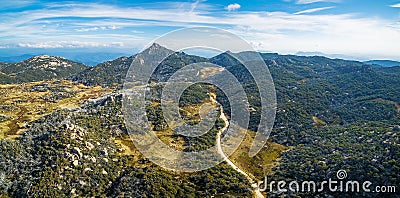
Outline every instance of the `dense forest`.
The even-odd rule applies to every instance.
[[[0,139],[0,195],[15,197],[72,196],[177,197],[252,197],[252,190],[246,178],[224,162],[214,168],[194,173],[177,173],[162,169],[141,155],[130,140],[124,123],[120,90],[134,56],[124,57],[92,67],[61,60],[75,69],[66,73],[61,69],[54,78],[65,78],[79,84],[112,88],[113,92],[98,98],[87,100],[80,108],[68,109],[59,109],[30,123],[19,137]],[[379,67],[360,62],[326,58],[318,56],[311,57],[260,53],[272,75],[277,93],[277,105],[276,118],[270,141],[290,148],[279,156],[276,164],[268,174],[262,169],[256,174],[256,179],[261,181],[263,175],[274,181],[321,181],[335,178],[338,170],[346,170],[348,180],[372,181],[374,186],[385,185],[400,186],[400,139],[400,67]],[[180,52],[176,52],[163,61],[154,72],[151,79],[152,87],[149,91],[149,104],[146,108],[148,117],[161,140],[182,151],[200,151],[215,144],[215,135],[225,124],[219,118],[210,132],[201,137],[190,138],[175,134],[169,128],[162,115],[160,100],[163,84],[174,72],[191,63],[208,62],[220,65],[232,73],[243,86],[253,110],[248,130],[256,131],[260,118],[260,100],[255,82],[244,66],[227,52],[209,59]],[[215,93],[226,114],[230,115],[229,101],[220,89],[208,84],[195,84],[185,91],[180,101],[181,116],[191,124],[196,124],[199,118],[198,106],[209,101],[209,93]],[[39,76],[31,81],[50,79],[42,65],[52,65],[41,61],[32,66],[25,61],[14,65],[0,64],[0,80],[1,84],[20,83],[12,74],[25,79],[28,74],[21,72],[17,74],[12,68],[21,67],[26,68],[37,67]],[[323,192],[308,193],[302,192],[281,194],[267,191],[265,195],[274,197],[287,196],[351,197],[357,195],[372,197],[398,197],[400,192],[397,188],[395,193],[371,193],[363,194]],[[142,53],[168,50],[158,45],[154,45]]]

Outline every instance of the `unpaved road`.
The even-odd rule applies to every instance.
[[[259,190],[257,182],[245,172],[242,170],[231,161],[224,153],[221,146],[221,135],[229,126],[229,122],[225,114],[224,114],[222,105],[220,105],[220,118],[224,120],[225,125],[222,129],[221,128],[217,134],[216,139],[217,146],[218,152],[224,160],[226,162],[235,170],[243,175],[244,175],[251,185],[251,187],[255,195],[255,197],[260,198],[264,198],[264,197],[260,190]],[[211,95],[210,97],[211,101],[216,104],[218,104],[218,103]]]

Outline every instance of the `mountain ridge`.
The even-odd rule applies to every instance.
[[[3,79],[0,83],[8,84],[9,83],[17,83],[39,81],[43,80],[58,79],[63,79],[80,72],[81,72],[88,67],[81,63],[71,61],[62,57],[45,55],[35,56],[21,62],[9,64],[6,64],[0,68],[0,71],[6,75],[14,80],[7,79]]]
[[[52,78],[67,78],[76,82],[88,85],[93,85],[114,86],[117,84],[122,84],[126,74],[134,57],[136,57],[141,54],[151,53],[163,51],[172,52],[169,54],[176,54],[175,59],[187,59],[190,63],[189,59],[198,59],[193,62],[201,61],[219,64],[226,66],[239,65],[239,62],[233,57],[228,57],[228,52],[222,53],[208,59],[193,55],[186,54],[182,52],[174,52],[154,42],[150,47],[141,52],[131,56],[122,56],[113,60],[100,63],[92,67],[89,67],[81,63],[69,60],[65,58],[57,56],[51,56],[45,55],[35,56],[17,63],[6,63],[0,62],[0,83],[11,83],[26,82],[44,80]],[[266,63],[270,66],[278,66],[285,64],[290,64],[294,63],[312,68],[317,72],[331,72],[340,68],[345,69],[342,65],[349,65],[358,66],[366,65],[389,64],[393,66],[399,62],[387,60],[379,60],[378,62],[373,60],[364,62],[340,59],[334,59],[323,56],[309,56],[287,55],[282,55],[275,53],[263,53],[255,52],[259,53]],[[65,66],[74,65],[78,67],[72,67],[72,72],[64,71],[56,72],[56,66],[61,66],[64,64]],[[159,73],[162,70],[156,69],[154,76],[162,77]],[[32,69],[34,74],[28,75],[26,69]],[[321,62],[326,62],[326,65],[317,64]],[[39,72],[36,70],[46,70],[46,72]],[[164,81],[168,76],[162,76]],[[277,62],[282,63],[278,65]],[[178,69],[183,66],[174,69]]]
[[[336,177],[337,170],[345,170],[351,180],[372,181],[378,185],[390,185],[399,186],[400,154],[398,126],[400,121],[398,105],[400,101],[400,67],[376,67],[365,63],[317,56],[311,57],[267,53],[261,54],[273,78],[277,97],[276,120],[265,147],[252,159],[247,154],[255,133],[249,129],[236,154],[227,157],[239,168],[255,177],[254,181],[263,181],[266,175],[273,181],[325,181]],[[130,138],[124,121],[122,93],[117,89],[106,89],[113,93],[86,100],[76,109],[59,109],[24,126],[18,126],[25,116],[15,116],[15,127],[23,127],[21,137],[12,140],[4,139],[0,141],[0,169],[6,176],[0,176],[0,193],[12,197],[40,196],[57,197],[83,196],[87,197],[106,196],[211,197],[216,196],[251,197],[251,189],[247,180],[228,164],[222,163],[213,168],[190,174],[181,174],[163,169],[153,163],[139,152]],[[146,115],[159,139],[173,148],[189,151],[200,151],[215,145],[215,135],[229,123],[229,101],[222,91],[209,85],[197,84],[186,89],[179,101],[181,118],[195,124],[199,117],[199,108],[208,101],[211,94],[220,105],[220,115],[226,115],[226,119],[217,119],[214,128],[200,137],[185,137],[172,131],[164,119],[160,102],[162,86],[176,70],[195,62],[208,61],[222,66],[234,75],[242,85],[248,97],[249,105],[253,108],[249,125],[251,130],[258,124],[261,106],[257,94],[259,88],[244,67],[228,51],[209,59],[178,52],[173,52],[158,45],[154,45],[141,54],[120,58],[91,67],[68,78],[76,78],[74,83],[67,80],[66,84],[52,83],[40,83],[32,87],[22,86],[3,86],[2,93],[8,94],[24,88],[28,98],[32,93],[49,102],[67,99],[76,100],[75,93],[85,98],[92,98],[83,93],[77,93],[73,86],[82,86],[84,90],[103,89],[98,86],[85,87],[78,83],[120,88],[133,59],[140,62],[144,56],[172,54],[156,68],[153,76],[154,84],[150,82]],[[1,120],[13,119],[9,113],[24,103],[31,103],[28,99],[13,96],[0,101]],[[328,197],[347,196],[336,192],[297,192],[296,196],[307,197],[313,196]],[[348,196],[384,197],[390,194],[351,192]],[[285,194],[266,192],[268,197],[278,197]],[[45,90],[52,90],[54,94],[44,97]],[[41,68],[42,63],[28,66]]]
[[[400,62],[399,61],[387,60],[369,60],[364,62],[365,64],[376,65],[384,67],[391,67],[400,66]]]
[[[45,53],[40,52],[36,53],[27,53],[19,55],[11,56],[4,56],[0,57],[0,62],[11,63],[9,64],[14,63],[21,62],[28,59],[33,57],[47,54],[51,56],[62,56],[72,61],[73,61],[85,64],[89,66],[94,66],[101,63],[112,60],[116,59],[116,58],[129,55],[129,53],[117,52],[83,52],[85,51],[79,52],[57,52],[49,51]]]

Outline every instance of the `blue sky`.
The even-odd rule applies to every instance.
[[[400,60],[400,0],[247,0],[225,1],[216,0],[178,1],[153,1],[141,0],[137,1],[109,0],[93,1],[89,0],[77,1],[19,0],[2,2],[0,6],[0,49],[12,51],[17,49],[34,50],[40,49],[69,50],[89,49],[116,50],[138,50],[159,36],[170,31],[186,27],[203,26],[217,27],[225,29],[240,36],[252,44],[254,48],[260,51],[278,52],[284,54],[294,54],[298,52],[319,52],[329,54],[340,54],[361,59],[387,59]]]

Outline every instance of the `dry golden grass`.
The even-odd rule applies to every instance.
[[[316,125],[316,127],[320,126],[324,126],[328,124],[324,121],[315,116],[312,116],[312,119],[313,121]]]
[[[0,115],[9,117],[10,119],[0,122],[0,138],[14,138],[23,130],[25,125],[44,116],[53,112],[54,110],[64,108],[71,109],[79,107],[85,99],[98,97],[113,90],[109,89],[105,89],[99,86],[95,87],[88,87],[82,84],[75,84],[71,81],[63,80],[61,81],[42,81],[29,83],[15,84],[0,85],[0,106],[5,108],[0,108]],[[61,92],[70,92],[71,96],[63,99],[51,101],[45,98],[59,93],[59,91],[52,91],[48,90],[43,92],[31,90],[34,86],[40,84],[44,84],[52,88],[61,88]],[[8,107],[12,110],[7,110]]]
[[[181,113],[183,113],[183,115],[189,118],[193,121],[200,121],[200,115],[205,116],[206,116],[206,113],[210,111],[212,107],[211,105],[206,105],[204,104],[209,104],[211,103],[210,99],[206,99],[205,101],[199,104],[194,104],[182,107],[180,107]],[[201,109],[202,105],[204,109]]]
[[[126,155],[139,156],[141,155],[139,151],[136,148],[134,144],[130,138],[130,137],[126,135],[123,137],[115,139],[115,143],[118,149],[119,148],[120,150],[119,155]]]
[[[168,128],[167,130],[156,132],[158,138],[167,145],[172,148],[179,151],[183,151],[185,149],[184,144],[185,146],[185,142],[184,139],[180,136],[173,136],[174,132],[171,128]]]
[[[200,77],[204,79],[215,75],[225,70],[223,69],[225,68],[217,68],[211,67],[207,67],[200,70]]]
[[[262,180],[266,175],[270,175],[272,172],[272,168],[276,166],[279,162],[281,154],[291,148],[269,141],[267,143],[256,156],[252,157],[249,156],[249,150],[255,133],[251,131],[248,131],[244,139],[239,147],[229,158],[233,163],[248,174],[254,177],[258,180]]]

